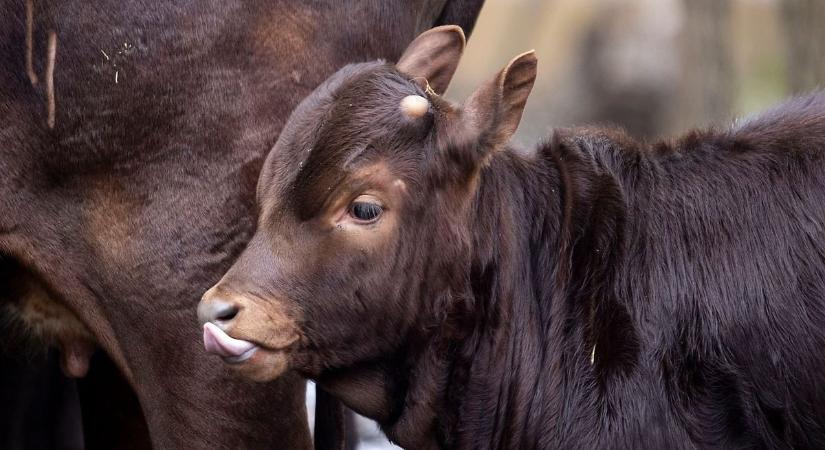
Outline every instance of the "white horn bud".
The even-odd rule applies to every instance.
[[[429,108],[430,104],[426,98],[418,95],[410,95],[403,98],[400,104],[400,107],[403,113],[410,119],[418,119],[425,115]]]

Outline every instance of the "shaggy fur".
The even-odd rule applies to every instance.
[[[228,330],[244,327],[245,315],[288,310],[300,329],[302,340],[289,350],[291,368],[315,379],[351,407],[377,420],[390,437],[407,448],[631,448],[823,448],[825,439],[825,213],[825,95],[820,93],[789,101],[731,128],[690,132],[680,139],[648,145],[617,130],[593,128],[557,130],[527,158],[496,142],[498,121],[478,130],[467,125],[467,111],[429,93],[388,64],[374,63],[344,67],[295,111],[263,171],[259,186],[260,224],[252,243],[221,283],[222,288],[255,296],[255,309],[241,311]],[[380,166],[407,187],[401,201],[386,204],[385,218],[353,235],[326,222],[340,201],[387,187],[360,174]],[[432,111],[419,121],[409,121],[398,109],[400,100],[409,94],[428,97]]]

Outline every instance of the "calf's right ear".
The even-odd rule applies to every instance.
[[[429,87],[437,94],[442,95],[446,90],[454,74],[466,44],[464,33],[460,27],[453,25],[446,25],[433,28],[419,35],[407,48],[396,65],[396,69],[409,76],[423,87]]]
[[[495,76],[477,89],[464,104],[462,114],[462,129],[475,139],[487,154],[503,147],[516,131],[520,122],[524,108],[537,76],[537,59],[533,50],[517,56]],[[484,157],[489,155],[478,155]]]

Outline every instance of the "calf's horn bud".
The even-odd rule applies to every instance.
[[[424,97],[417,95],[410,95],[405,97],[401,100],[400,107],[405,116],[411,119],[416,119],[425,115],[429,108],[429,101]]]

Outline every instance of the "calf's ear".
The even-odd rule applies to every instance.
[[[428,86],[436,93],[440,95],[445,92],[454,74],[465,47],[466,41],[463,31],[460,27],[453,25],[446,25],[433,28],[419,35],[407,48],[396,65],[396,69],[410,77],[424,87]]]
[[[464,103],[461,116],[462,128],[477,140],[486,154],[503,146],[510,139],[517,129],[529,95],[532,89],[537,73],[537,59],[533,50],[515,56],[496,76],[479,87]]]

